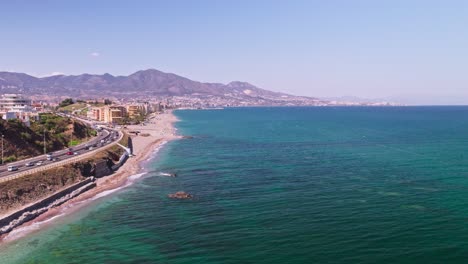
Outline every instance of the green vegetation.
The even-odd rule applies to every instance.
[[[59,107],[65,107],[69,105],[74,104],[74,103],[72,98],[68,98],[64,100],[59,104]]]
[[[83,141],[76,140],[72,140],[69,145],[70,146],[74,146],[78,145]]]
[[[119,125],[139,124],[145,121],[145,120],[147,116],[141,113],[140,114],[132,117],[128,117],[128,116],[123,118],[119,123]]]
[[[66,112],[71,112],[75,110],[79,110],[82,111],[87,108],[87,104],[85,103],[80,103],[76,102],[78,103],[74,103],[62,106],[59,106],[57,110],[59,111]]]
[[[28,127],[19,120],[7,120],[9,121],[0,120],[0,130],[4,137],[4,162],[9,162],[30,157],[39,155],[44,153],[44,147],[46,152],[60,150],[79,143],[91,137],[96,135],[96,131],[88,127],[84,124],[65,117],[58,116],[53,114],[41,114],[39,121],[34,122]]]

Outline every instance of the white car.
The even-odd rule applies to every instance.
[[[37,163],[34,165],[39,166],[43,165],[43,161],[37,161],[39,162],[35,162]]]
[[[18,169],[18,167],[16,166],[11,166],[13,165],[9,166],[8,165],[8,170],[9,172],[13,171],[17,171]]]

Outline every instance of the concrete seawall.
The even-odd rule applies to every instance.
[[[118,162],[119,163],[117,163],[112,166],[112,170],[115,171],[119,169],[127,160],[129,157],[129,155],[125,152],[126,153],[122,154]]]
[[[50,208],[57,206],[86,191],[95,187],[96,185],[93,178],[89,178],[66,188],[48,197],[41,200],[18,211],[10,215],[0,219],[0,235],[10,232],[14,228],[22,224],[35,218],[45,212]]]
[[[33,219],[46,212],[51,208],[58,206],[75,197],[97,186],[93,178],[87,178],[87,179],[68,187],[28,206],[0,219],[0,235],[5,234],[17,227]],[[123,153],[118,162],[109,168],[105,161],[101,164],[97,164],[96,172],[100,177],[108,175],[117,170],[126,162],[129,157],[127,153]]]

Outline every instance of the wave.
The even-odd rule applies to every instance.
[[[120,190],[125,188],[129,186],[137,180],[146,174],[146,172],[143,173],[135,174],[128,177],[127,180],[124,185],[121,186],[110,190],[107,190],[97,194],[88,200],[89,200],[93,201],[98,199],[109,195]]]
[[[149,172],[143,172],[141,173],[135,174],[128,177],[126,181],[123,185],[113,189],[108,190],[98,193],[92,197],[84,200],[68,203],[61,207],[60,213],[44,220],[35,222],[34,219],[31,223],[21,227],[16,228],[7,234],[2,240],[4,241],[11,240],[15,240],[26,235],[31,232],[39,230],[43,225],[56,219],[67,214],[67,211],[83,205],[92,201],[94,201],[123,189],[131,185],[138,179],[142,177]],[[169,142],[167,141],[162,141],[158,146],[158,147],[154,149],[152,153],[146,161],[154,159],[163,146]],[[171,176],[171,174],[167,173],[163,173],[163,176]]]
[[[168,141],[162,141],[153,151],[145,161],[146,162],[153,160],[159,152],[164,145],[168,143]]]
[[[73,202],[69,203],[60,209],[60,213],[42,221],[33,221],[29,224],[14,229],[10,232],[4,237],[3,241],[11,241],[23,237],[28,234],[34,231],[40,230],[42,226],[54,220],[67,214],[67,210],[74,209],[78,206],[82,206],[82,205],[109,195],[129,186],[135,182],[135,181],[143,176],[148,173],[144,172],[146,173],[141,173],[132,175],[128,177],[124,185],[110,190],[106,190],[97,194],[90,198],[81,201]]]
[[[66,214],[63,212],[50,218],[48,218],[42,221],[32,222],[32,224],[20,227],[14,229],[10,232],[4,237],[3,241],[10,241],[15,240],[24,236],[29,233],[33,232],[34,231],[40,230],[43,225],[54,220],[55,219],[63,216]]]

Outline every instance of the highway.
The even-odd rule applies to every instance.
[[[119,139],[119,134],[120,132],[109,129],[103,129],[99,132],[98,136],[87,142],[74,146],[70,149],[66,149],[58,151],[52,152],[53,160],[47,160],[47,155],[42,155],[27,159],[15,162],[13,162],[0,166],[0,179],[17,173],[35,169],[39,167],[72,158],[79,157],[79,156],[103,147]],[[15,166],[19,169],[15,171],[8,171],[8,166]],[[27,162],[31,164],[30,166],[26,166]]]

